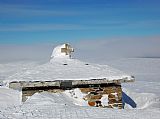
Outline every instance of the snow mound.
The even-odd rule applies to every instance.
[[[11,107],[12,106],[16,106],[21,104],[21,92],[14,90],[2,87],[0,87],[0,106],[1,110],[3,108]]]
[[[69,105],[73,104],[71,100],[66,98],[67,96],[63,93],[53,93],[45,92],[45,91],[41,93],[36,93],[32,96],[25,102],[23,103],[26,104],[43,105],[41,106],[46,105],[52,105],[50,104],[59,105],[64,105],[68,104]]]

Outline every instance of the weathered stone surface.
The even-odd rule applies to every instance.
[[[104,95],[108,95],[108,105],[104,106],[103,107],[116,108],[114,107],[121,109],[123,105],[122,104],[122,90],[120,85],[116,85],[114,86],[110,86],[95,88],[80,88],[81,92],[84,93],[89,94],[83,99],[87,100],[89,105],[92,106],[97,106],[102,107],[101,103],[101,101],[100,101],[103,96]]]

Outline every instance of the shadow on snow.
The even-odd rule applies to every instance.
[[[137,106],[137,105],[132,98],[131,98],[124,92],[122,92],[122,96],[123,108],[125,107],[125,104],[127,104],[131,106],[132,108],[136,108]]]

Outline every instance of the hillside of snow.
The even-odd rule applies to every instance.
[[[24,103],[21,103],[20,100],[21,92],[14,90],[9,89],[4,86],[1,86],[0,91],[0,119],[5,119],[9,118],[14,119],[56,119],[129,119],[127,118],[134,119],[159,119],[160,115],[160,91],[159,93],[160,87],[160,59],[144,58],[131,58],[129,59],[121,59],[103,63],[123,71],[126,73],[134,75],[136,77],[136,81],[132,83],[125,83],[122,85],[123,89],[123,95],[124,109],[121,110],[115,109],[99,108],[86,106],[82,101],[74,98],[74,95],[70,95],[71,92],[77,95],[77,96],[81,96],[76,89],[68,91],[58,94],[53,94],[45,92],[41,93],[36,93]],[[0,64],[0,71],[1,81],[6,79],[10,76],[28,69],[32,69],[34,67],[38,65],[38,63],[32,62],[25,63],[21,62],[16,63]]]

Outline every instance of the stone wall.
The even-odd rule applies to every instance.
[[[82,93],[86,96],[82,98],[86,101],[87,101],[89,106],[104,107],[113,108],[117,108],[121,109],[123,107],[122,102],[122,91],[120,83],[114,83],[96,84],[84,84],[71,86],[69,85],[68,87],[68,83],[64,82],[58,83],[60,82],[13,82],[9,84],[10,88],[15,89],[22,90],[22,102],[24,102],[31,96],[36,93],[41,93],[39,92],[47,91],[53,93],[58,93],[62,92],[66,90],[72,90],[78,88],[79,88]]]
[[[120,85],[117,85],[113,86],[109,86],[103,87],[93,88],[95,87],[89,88],[80,88],[81,92],[88,94],[83,98],[88,101],[88,105],[92,106],[103,107],[113,108],[117,108],[121,109],[123,107],[122,102],[122,90]]]

